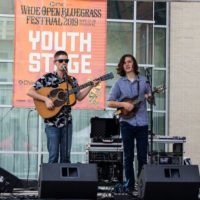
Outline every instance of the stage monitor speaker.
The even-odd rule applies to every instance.
[[[98,176],[97,173],[97,164],[83,164],[79,163],[73,164],[65,163],[67,164],[61,163],[63,164],[57,163],[51,164],[43,164],[40,166],[39,183],[39,198],[52,198],[59,199],[57,198],[74,199],[96,199],[97,197]]]
[[[2,168],[0,168],[0,193],[4,193],[3,192],[7,193],[11,193],[15,187],[22,187],[22,183],[20,179],[19,179],[15,176],[9,172]]]
[[[143,200],[198,200],[198,195],[200,184],[200,179],[198,167],[197,165],[179,165],[181,166],[175,165],[144,165],[138,180],[138,190],[139,198]]]

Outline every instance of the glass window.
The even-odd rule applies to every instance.
[[[38,126],[38,122],[37,115],[36,111],[29,109],[14,108],[14,109],[10,108],[7,112],[3,114],[1,119],[2,121],[1,129],[0,141],[1,141],[5,144],[4,149],[4,150],[9,151],[36,151],[38,150],[38,146],[37,141],[38,141],[36,129]],[[7,108],[1,108],[1,110],[5,109]]]
[[[0,85],[0,92],[1,90],[0,95],[0,105],[12,105],[12,94],[13,90],[12,85]]]
[[[14,51],[14,21],[13,23],[14,19],[13,18],[5,17],[0,17],[0,59],[13,59]]]
[[[14,0],[0,0],[0,14],[14,14]]]
[[[153,18],[153,2],[137,2],[137,20],[151,20],[152,22]]]
[[[161,154],[163,153],[161,152],[165,152],[165,144],[157,142],[154,142],[153,147],[153,156],[148,159],[153,159],[153,161],[155,164],[158,163],[160,155]],[[158,135],[160,135],[159,132]],[[151,147],[150,144],[149,147]]]
[[[48,163],[48,153],[47,152],[44,154],[42,154],[42,158],[41,159],[42,163]]]
[[[166,74],[165,70],[156,70],[152,68],[147,68],[145,72],[145,70],[142,66],[140,69],[140,74],[146,76],[149,80],[151,84],[151,79],[153,78],[153,85],[150,87],[152,87],[152,91],[156,90],[158,88],[164,89],[159,92],[160,93],[155,93],[155,102],[154,109],[157,110],[162,110],[162,111],[166,109],[165,101],[166,95],[165,86],[166,78]],[[147,104],[148,109],[150,109],[150,104]],[[153,69],[153,73],[152,71]],[[153,77],[152,76],[153,74]]]
[[[157,25],[166,25],[166,2],[155,2],[155,11],[154,16],[156,26]]]
[[[160,113],[154,112],[153,115],[153,122],[154,120],[153,129],[153,133],[155,133],[157,135],[165,135],[165,113]]]
[[[116,66],[107,66],[106,69],[107,69],[107,73],[112,72],[114,76],[114,78],[112,79],[107,80],[106,83],[106,99],[108,99],[108,96],[110,92],[111,88],[115,82],[116,82],[119,77],[119,75],[117,73],[116,69],[117,63]]]
[[[13,40],[14,36],[14,25],[13,18],[7,17],[0,17],[0,26],[1,24],[0,28],[1,26],[0,38],[3,40]]]
[[[154,110],[153,115],[153,133],[156,135],[165,135],[165,113],[155,112]],[[148,111],[149,119],[149,130],[151,130],[151,121],[150,119],[151,111]]]
[[[154,52],[154,62],[156,67],[165,68],[166,66],[166,29],[164,28],[155,28],[154,31],[154,47],[155,45]]]
[[[112,79],[107,80],[106,83],[106,87],[112,87],[113,83],[119,78],[119,75],[117,75],[117,71],[116,68],[118,63],[117,62],[116,66],[108,66],[106,67],[107,71],[107,73],[108,73],[112,72],[114,76],[114,78]]]
[[[136,46],[136,56],[138,63],[143,64],[152,64],[153,46],[153,26],[152,24],[148,24],[138,23],[137,26],[137,32],[136,39],[137,37]]]
[[[0,82],[12,82],[13,80],[13,63],[0,63],[0,74],[1,74],[0,78]]]
[[[8,171],[14,175],[23,179],[38,179],[38,171],[37,166],[38,164],[37,155],[31,154],[15,154],[3,153],[5,154],[0,154],[0,166]]]
[[[42,140],[41,138],[42,148],[41,150],[44,152],[47,152],[47,142],[45,130],[45,126],[44,121],[42,121],[41,128],[42,133],[41,134]]]
[[[5,59],[12,60],[14,56],[14,45],[12,40],[1,40],[0,38],[0,59]]]
[[[108,1],[107,14],[107,18],[110,19],[133,19],[133,9],[134,11],[133,3],[132,1],[124,0],[126,1],[109,0]]]
[[[154,70],[154,86],[156,87],[163,86],[167,86],[165,85],[166,79],[166,71],[164,70]],[[154,108],[157,110],[164,110],[166,109],[165,100],[166,96],[166,92],[164,89],[164,91],[157,94],[156,92],[155,95],[155,100],[156,106]]]
[[[152,67],[148,66],[143,67],[139,66],[139,71],[141,75],[145,76],[149,75],[147,76],[151,76],[148,78],[151,78],[152,74]]]
[[[133,34],[132,36],[133,28],[133,24],[131,23],[122,23],[110,22],[108,23],[107,34],[107,63],[118,63],[118,62],[122,55],[128,53],[132,53],[133,45]]]

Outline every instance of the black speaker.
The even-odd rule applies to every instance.
[[[9,193],[11,193],[15,187],[22,187],[22,183],[20,179],[19,179],[15,176],[9,172],[2,168],[0,168],[0,193],[4,192]]]
[[[198,167],[197,165],[179,165],[181,166],[175,165],[144,165],[138,180],[138,190],[139,198],[143,200],[198,200],[198,195],[200,184],[200,179]]]
[[[43,164],[40,166],[39,183],[39,197],[42,198],[56,198],[56,199],[60,198],[91,199],[97,199],[97,189],[98,183],[97,168],[96,164],[83,164],[79,163],[75,164],[53,163],[55,164]]]

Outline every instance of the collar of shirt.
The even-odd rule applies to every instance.
[[[122,80],[127,81],[131,81],[126,77],[128,76],[124,76],[123,78],[122,76]],[[139,81],[139,76],[137,75],[133,82],[138,81]]]

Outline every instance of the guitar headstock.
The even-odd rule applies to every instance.
[[[157,87],[154,87],[153,93],[158,93],[163,92],[166,88],[166,86],[165,85],[161,85]]]

